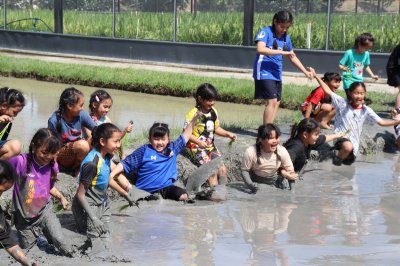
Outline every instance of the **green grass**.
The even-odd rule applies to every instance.
[[[186,74],[162,72],[154,72],[146,70],[140,70],[127,68],[123,69],[89,65],[57,63],[24,58],[17,58],[0,55],[0,74],[7,76],[24,77],[65,83],[118,89],[156,94],[189,97],[200,84],[206,82],[213,84],[218,90],[219,95],[217,99],[219,101],[242,103],[253,103],[254,85],[252,80],[243,79],[221,78],[203,77]],[[281,101],[282,108],[293,110],[298,110],[300,106],[308,94],[314,89],[303,85],[283,84],[283,97]],[[388,111],[393,106],[395,97],[391,94],[375,92],[369,92],[368,96],[373,102],[370,106],[376,111]],[[344,97],[344,91],[338,92]],[[282,116],[283,123],[286,118]]]
[[[373,51],[380,52],[390,52],[396,44],[400,42],[400,16],[396,14],[385,14],[381,15],[371,14],[341,14],[333,13],[331,17],[331,24],[329,48],[333,50],[347,50],[353,46],[355,37],[364,32],[371,32],[376,39]],[[214,44],[242,45],[243,37],[243,12],[229,12],[225,13],[215,12],[202,12],[195,15],[187,12],[178,12],[177,23],[177,40],[181,42],[209,43]],[[116,13],[116,38],[159,40],[171,41],[173,37],[173,14],[161,12],[125,12]],[[91,12],[68,10],[64,10],[64,33],[91,36],[112,37],[112,12]],[[316,14],[300,14],[295,16],[293,26],[288,30],[295,48],[306,48],[307,24],[311,25],[311,49],[324,49],[326,37],[326,14],[321,12]],[[52,10],[28,10],[17,10],[7,9],[7,22],[30,18],[39,18],[43,21],[38,21],[33,28],[33,20],[26,20],[8,25],[8,29],[17,30],[50,32],[45,23],[54,30],[54,15]],[[273,13],[255,13],[254,20],[254,37],[261,28],[271,24]],[[0,8],[0,16],[3,12]]]

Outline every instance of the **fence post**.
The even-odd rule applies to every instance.
[[[112,38],[115,38],[115,0],[112,0]]]
[[[248,46],[252,45],[253,37],[254,17],[254,0],[244,0],[244,11],[243,32],[243,45]]]
[[[6,0],[3,0],[3,29],[6,30],[7,26],[7,19],[6,14],[7,16],[6,7]]]
[[[329,48],[330,26],[330,24],[331,20],[330,22],[331,6],[331,0],[328,0],[327,10],[327,14],[326,31],[326,37],[325,50],[328,50]]]
[[[54,3],[54,28],[55,26],[54,32],[57,33],[62,34],[63,32],[63,0],[55,0]]]
[[[177,28],[177,0],[174,0],[173,3],[173,9],[174,7],[173,13],[174,17],[173,28],[173,42],[176,42]]]

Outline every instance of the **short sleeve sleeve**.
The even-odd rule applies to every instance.
[[[350,52],[352,51],[348,50],[347,50],[342,58],[339,63],[341,64],[339,65],[346,66],[347,66],[349,60]]]
[[[257,34],[254,41],[256,44],[259,41],[261,41],[265,43],[268,43],[268,41],[270,37],[269,31],[267,26],[266,28],[261,29]]]
[[[370,55],[368,51],[364,52],[366,53],[366,58],[365,59],[364,66],[366,67],[370,65]]]
[[[289,154],[286,148],[282,146],[278,146],[278,151],[280,158],[282,167],[286,170],[288,171],[292,171],[294,170],[293,163]]]
[[[184,137],[182,136],[184,135],[180,135],[178,139],[170,143],[170,147],[174,154],[178,154],[185,148],[186,142]]]
[[[81,111],[80,114],[80,115],[82,126],[88,128],[90,130],[91,130],[95,127],[95,123],[94,122],[90,117],[85,111]]]
[[[367,111],[368,116],[367,117],[367,122],[372,125],[381,121],[383,119],[378,115],[369,107],[365,107]]]
[[[241,170],[248,171],[250,171],[252,167],[253,163],[253,156],[251,156],[251,149],[254,147],[250,147],[248,148],[247,148],[242,157],[241,164]]]
[[[341,109],[345,109],[347,105],[347,101],[342,97],[335,93],[332,93],[331,96],[332,100],[332,104],[338,109],[340,110]]]
[[[143,145],[137,149],[120,162],[123,166],[124,170],[124,172],[129,173],[130,173],[136,169],[139,168],[142,163],[144,154],[146,147],[146,145]]]
[[[83,163],[81,170],[79,180],[80,183],[84,184],[85,187],[88,186],[92,183],[93,178],[96,176],[97,172],[97,167],[96,163],[92,162],[88,162],[84,164]]]

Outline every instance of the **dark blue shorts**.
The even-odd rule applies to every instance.
[[[255,93],[254,98],[257,99],[277,99],[277,101],[280,101],[282,96],[282,81],[270,80],[255,80]]]
[[[350,165],[354,163],[356,159],[356,157],[353,152],[353,149],[352,151],[348,156],[348,157],[343,160],[343,164],[348,165]],[[335,142],[334,147],[334,149],[339,150],[341,149],[344,142],[350,141],[349,139],[345,138],[340,138]]]

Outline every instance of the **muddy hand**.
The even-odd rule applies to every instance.
[[[70,203],[64,196],[61,200],[61,203],[64,210],[68,210],[70,207]]]
[[[95,229],[99,234],[100,235],[107,233],[108,231],[105,226],[103,222],[102,221],[101,222],[99,218],[95,217],[92,221]]]
[[[130,120],[128,126],[125,128],[125,132],[130,133],[132,132],[133,128],[133,122],[134,121]]]

